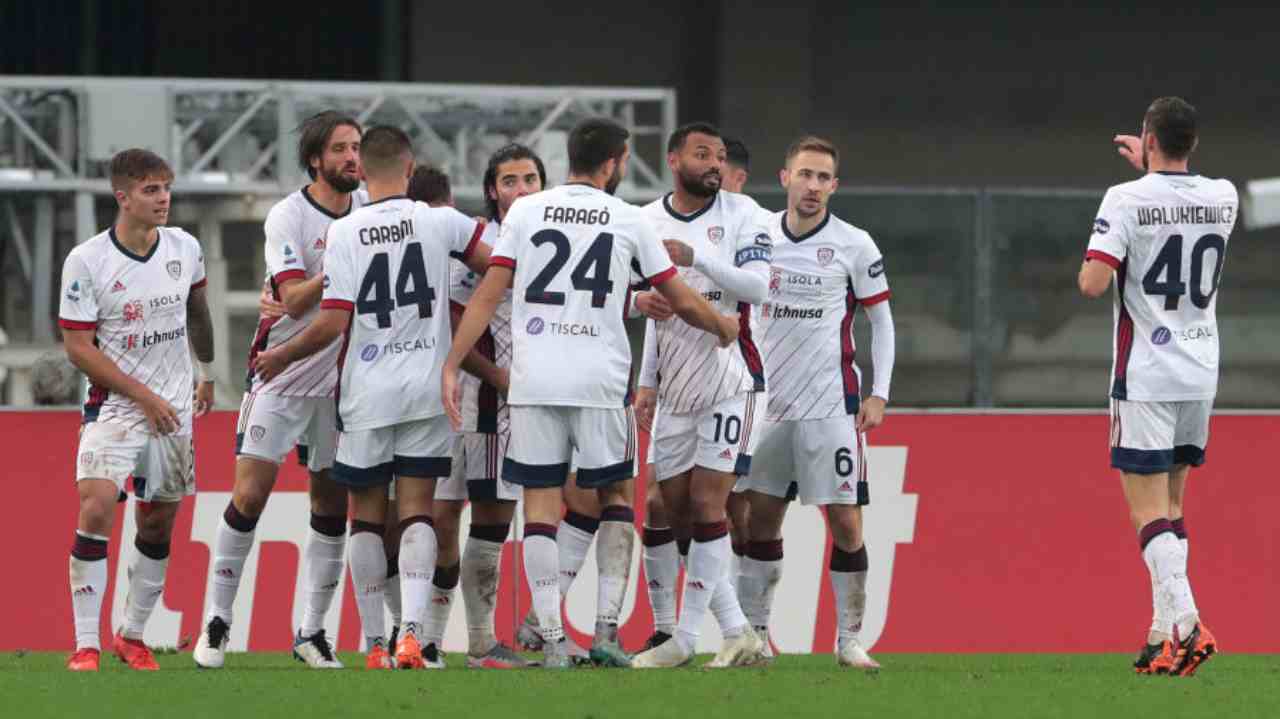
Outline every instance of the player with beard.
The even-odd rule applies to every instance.
[[[737,319],[720,315],[681,280],[650,225],[639,210],[612,196],[626,169],[629,132],[610,120],[596,119],[581,122],[568,136],[569,183],[516,201],[504,219],[490,269],[478,287],[462,319],[444,371],[442,393],[455,427],[463,422],[457,394],[459,361],[483,334],[510,286],[514,288],[512,313],[513,355],[509,401],[511,436],[502,477],[523,486],[525,511],[524,562],[544,644],[544,667],[559,668],[570,665],[562,626],[556,536],[561,514],[561,495],[576,448],[579,485],[597,490],[602,510],[597,546],[599,577],[596,626],[591,656],[600,663],[626,666],[630,660],[617,644],[618,621],[628,583],[634,533],[630,503],[637,445],[629,388],[631,356],[623,320],[629,306],[629,276],[633,266],[656,286],[681,318],[729,345],[738,337]]]
[[[205,624],[193,654],[196,665],[207,669],[222,667],[233,621],[233,606],[258,523],[276,479],[280,464],[296,444],[299,461],[309,467],[310,537],[302,559],[306,602],[300,627],[295,634],[293,655],[313,668],[341,668],[323,628],[324,618],[340,585],[346,541],[347,498],[345,489],[330,479],[337,444],[336,411],[333,395],[337,380],[336,361],[341,343],[337,341],[269,382],[249,371],[237,428],[235,481],[231,499],[219,524],[213,550],[212,585]],[[249,351],[250,368],[259,353],[282,344],[305,330],[318,314],[322,290],[325,237],[329,224],[359,206],[361,126],[355,119],[328,110],[307,119],[300,128],[297,157],[313,182],[275,204],[265,221],[265,253],[273,299],[282,304],[285,316],[263,316]],[[247,622],[241,630],[247,638]]]
[[[681,548],[688,547],[682,609],[672,638],[634,657],[635,667],[674,667],[690,662],[706,612],[713,611],[725,636],[724,646],[708,667],[742,666],[762,661],[764,645],[743,614],[730,579],[730,543],[724,506],[738,477],[748,474],[766,399],[765,372],[754,334],[758,305],[767,298],[772,243],[761,208],[747,196],[720,190],[725,148],[717,128],[701,122],[677,128],[668,141],[668,163],[676,181],[673,192],[644,208],[685,281],[722,311],[735,312],[741,329],[735,347],[720,347],[682,323],[650,321],[647,332],[636,410],[647,416],[658,401],[651,453],[669,528],[655,526],[656,518],[647,519],[644,541],[647,549],[670,545],[673,537]],[[651,600],[656,596],[655,623],[662,632],[674,613],[675,573],[669,555],[648,575]]]

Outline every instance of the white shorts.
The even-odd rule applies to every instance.
[[[76,480],[105,479],[113,481],[123,494],[126,480],[132,475],[135,496],[143,502],[179,502],[183,497],[195,494],[193,435],[153,435],[148,432],[130,430],[123,425],[107,422],[90,422],[82,427],[79,441]]]
[[[738,483],[738,490],[750,490],[789,500],[798,497],[805,505],[824,505],[835,504],[866,505],[870,502],[866,468],[865,435],[856,432],[856,416],[844,414],[822,419],[790,421],[763,421],[761,429],[761,436],[751,475]]]
[[[363,488],[388,485],[394,477],[415,477],[422,478],[447,477],[451,471],[451,451],[455,435],[445,414],[426,419],[415,420],[373,429],[341,432],[332,474],[334,481],[351,488]]]
[[[332,397],[281,396],[261,393],[256,394],[246,392],[243,398],[236,431],[236,454],[280,464],[296,444],[299,463],[315,472],[333,467],[337,448],[336,405]]]
[[[511,436],[503,466],[502,478],[526,488],[560,487],[565,484],[571,460],[577,463],[576,483],[583,488],[596,488],[634,477],[638,439],[633,408],[629,407],[612,409],[563,406],[510,406]]]
[[[660,422],[656,417],[650,453],[654,460],[654,476],[661,481],[680,475],[696,466],[741,476],[749,474],[767,404],[767,395],[763,392],[742,392],[700,412],[684,414],[662,414]]]
[[[500,478],[501,465],[510,437],[509,433],[488,434],[484,433],[463,433],[455,438],[452,459],[452,473],[437,482],[434,498],[439,500],[462,501],[518,501],[522,495],[520,486],[506,481]]]
[[[1111,409],[1111,466],[1124,472],[1147,474],[1168,472],[1176,465],[1200,466],[1204,464],[1213,400],[1153,402],[1112,399]]]

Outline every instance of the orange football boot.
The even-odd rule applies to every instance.
[[[376,643],[370,650],[366,658],[366,669],[394,669],[394,662],[391,656],[385,647],[380,643]]]
[[[83,648],[78,650],[71,655],[66,664],[68,670],[75,671],[99,671],[100,665],[100,650],[92,648]]]
[[[1158,644],[1147,644],[1134,662],[1135,671],[1139,674],[1172,675],[1176,662],[1175,648],[1171,640],[1166,640]]]
[[[399,639],[396,648],[395,658],[399,669],[424,669],[425,665],[420,644],[413,632],[405,631]]]
[[[1206,626],[1198,620],[1196,625],[1185,640],[1179,642],[1176,659],[1176,665],[1172,673],[1178,676],[1193,676],[1201,665],[1218,652],[1218,646],[1215,638]]]
[[[160,669],[150,649],[140,640],[125,638],[119,631],[115,636],[113,644],[114,652],[119,659],[134,670],[147,671],[156,671]]]

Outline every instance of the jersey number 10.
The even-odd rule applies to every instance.
[[[434,288],[430,287],[421,245],[415,242],[406,246],[395,284],[395,295],[393,300],[391,290],[388,252],[381,252],[374,255],[361,282],[355,305],[359,315],[375,314],[378,328],[391,328],[391,313],[399,307],[417,305],[419,318],[431,318],[436,295]]]
[[[1177,311],[1182,296],[1188,293],[1188,283],[1182,280],[1183,236],[1175,234],[1170,236],[1142,280],[1143,291],[1148,295],[1165,296],[1164,310]],[[1225,254],[1225,239],[1219,235],[1209,234],[1201,237],[1193,246],[1190,254],[1191,264],[1189,281],[1190,287],[1189,297],[1197,308],[1206,309],[1218,287]],[[1215,263],[1212,273],[1212,281],[1206,295],[1202,290],[1205,254],[1210,249],[1215,250]]]

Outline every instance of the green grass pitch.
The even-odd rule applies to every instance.
[[[229,654],[227,668],[219,671],[197,671],[189,653],[160,655],[161,673],[133,673],[108,654],[98,675],[73,674],[64,670],[65,653],[0,653],[0,692],[6,717],[61,717],[88,719],[159,717],[166,719],[281,717],[296,719],[417,716],[456,717],[656,718],[765,717],[972,717],[986,719],[1009,717],[1100,719],[1104,717],[1280,717],[1280,656],[1217,656],[1190,679],[1133,675],[1126,655],[994,655],[878,654],[885,668],[873,675],[838,668],[831,656],[787,656],[764,668],[708,671],[695,668],[644,671],[595,669],[504,671],[466,670],[462,655],[448,655],[449,669],[442,671],[369,672],[359,668],[325,672],[308,670],[284,653]],[[347,667],[363,667],[361,655],[342,654]]]

